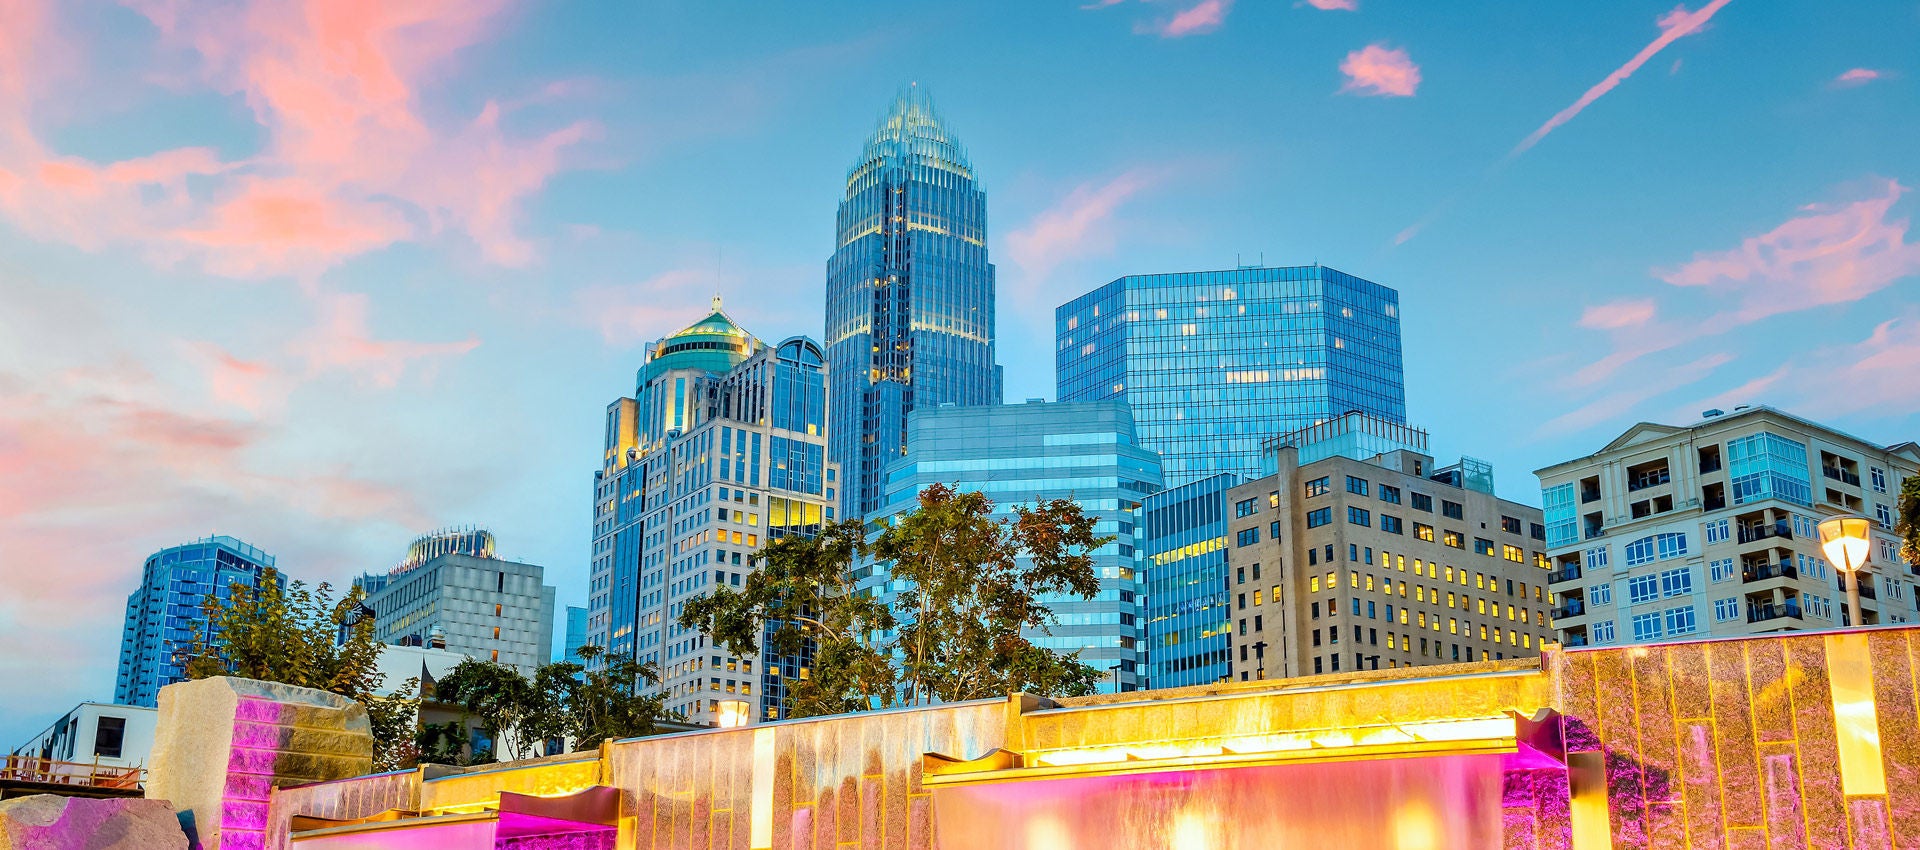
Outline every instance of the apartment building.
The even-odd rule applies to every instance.
[[[1267,475],[1229,491],[1229,565],[1234,624],[1230,640],[1234,679],[1243,680],[1532,656],[1549,639],[1545,533],[1540,509],[1494,496],[1491,467],[1471,459],[1436,470],[1424,431],[1361,413],[1351,414],[1268,440],[1266,448]]]
[[[1640,422],[1594,454],[1539,469],[1552,570],[1548,584],[1559,600],[1551,615],[1560,641],[1571,646],[1646,642],[1670,639],[1847,626],[1845,581],[1824,559],[1816,532],[1819,521],[1838,514],[1861,514],[1874,520],[1870,567],[1859,578],[1864,623],[1912,622],[1915,615],[1915,567],[1900,563],[1893,513],[1901,482],[1920,468],[1920,449],[1912,441],[1885,447],[1768,406],[1741,406],[1728,413],[1712,409],[1688,427]]]

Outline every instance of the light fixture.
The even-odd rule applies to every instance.
[[[1871,521],[1862,516],[1849,514],[1828,518],[1818,524],[1819,540],[1826,558],[1836,570],[1845,575],[1848,595],[1848,611],[1850,623],[1856,627],[1863,623],[1859,602],[1859,572],[1866,568],[1870,557],[1871,543],[1870,535]]]
[[[717,703],[716,714],[716,725],[721,728],[736,728],[748,725],[751,720],[750,704],[744,700],[722,700]]]

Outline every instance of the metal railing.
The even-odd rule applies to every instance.
[[[1857,473],[1830,466],[1823,466],[1822,470],[1825,477],[1830,479],[1837,480],[1856,487],[1860,486],[1860,479]]]
[[[1750,526],[1740,526],[1738,533],[1738,542],[1744,544],[1769,538],[1793,539],[1791,523],[1782,519],[1773,523]]]
[[[1870,575],[1861,573],[1856,575],[1859,587],[1859,595],[1864,599],[1877,599],[1877,591]],[[1844,593],[1847,589],[1847,577],[1842,573],[1836,576],[1836,588]]]
[[[1798,577],[1797,567],[1792,563],[1764,563],[1743,565],[1742,579],[1743,583],[1760,581],[1777,578],[1785,578],[1794,579]]]
[[[1550,584],[1576,580],[1580,578],[1582,574],[1581,567],[1576,563],[1568,563],[1549,572],[1547,577]]]
[[[1803,619],[1799,603],[1795,600],[1790,600],[1782,604],[1767,603],[1763,605],[1749,603],[1747,617],[1749,623],[1756,623],[1780,618]]]
[[[1585,614],[1584,603],[1583,599],[1577,598],[1571,598],[1551,609],[1550,616],[1556,620],[1581,616]]]
[[[95,763],[66,762],[25,755],[6,755],[0,765],[0,781],[10,781],[116,789],[136,790],[143,786],[145,768],[112,766]]]

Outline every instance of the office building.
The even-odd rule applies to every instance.
[[[555,660],[576,663],[584,663],[578,653],[579,648],[586,645],[587,608],[579,606],[565,606],[564,644],[556,648]]]
[[[1022,405],[920,408],[909,417],[907,457],[888,467],[886,506],[867,518],[871,525],[916,508],[919,490],[936,483],[986,494],[995,504],[996,515],[1011,516],[1014,507],[1041,499],[1071,499],[1096,521],[1095,533],[1116,538],[1093,553],[1100,589],[1093,600],[1066,598],[1051,605],[1060,622],[1045,635],[1029,635],[1036,645],[1062,652],[1080,652],[1080,660],[1107,674],[1101,691],[1132,690],[1140,687],[1140,590],[1135,576],[1138,514],[1145,497],[1162,489],[1158,457],[1137,445],[1127,407],[1121,402],[1062,404],[1033,399]],[[859,589],[889,600],[902,589],[883,562],[863,566]]]
[[[1826,629],[1849,624],[1843,580],[1824,558],[1816,530],[1821,519],[1847,512],[1874,519],[1870,569],[1861,574],[1862,619],[1867,623],[1912,622],[1915,616],[1915,569],[1900,562],[1893,514],[1902,481],[1920,468],[1920,447],[1911,441],[1885,447],[1771,407],[1742,406],[1729,413],[1711,409],[1690,426],[1638,423],[1594,454],[1539,469],[1554,590],[1558,598],[1552,623],[1568,646],[1599,645],[1801,629]]]
[[[1490,466],[1474,460],[1435,470],[1425,431],[1362,414],[1351,414],[1271,439],[1266,444],[1268,475],[1230,490],[1229,563],[1234,612],[1233,669],[1240,680],[1535,656],[1549,638],[1545,533],[1540,509],[1495,497]]]
[[[784,678],[799,678],[808,657],[731,656],[677,622],[684,602],[720,587],[741,588],[762,546],[787,534],[812,534],[837,515],[839,468],[827,460],[827,370],[822,350],[813,340],[798,336],[770,346],[738,327],[716,302],[704,319],[649,346],[634,397],[618,399],[607,408],[604,465],[596,474],[593,555],[586,640],[658,667],[670,706],[698,724],[711,718],[720,700],[757,699],[761,718],[784,716]]]
[[[383,576],[363,577],[355,583],[373,589],[363,603],[375,612],[375,637],[381,643],[420,646],[443,642],[445,650],[476,659],[512,666],[528,676],[551,659],[555,588],[544,584],[544,567],[505,559],[495,555],[493,534],[480,529],[455,529],[429,533],[414,541],[405,560]]]
[[[929,96],[916,86],[902,93],[892,104],[847,175],[845,196],[838,207],[835,250],[827,265],[825,344],[833,375],[831,456],[849,480],[841,501],[847,515],[864,515],[879,506],[884,469],[905,451],[908,412],[917,408],[1000,403],[1000,372],[995,360],[995,274],[988,260],[986,202],[966,152],[937,115]]]
[[[65,714],[27,742],[13,749],[12,754],[17,757],[120,768],[144,768],[149,763],[155,735],[157,709],[152,707],[84,702]]]
[[[1220,473],[1146,497],[1140,516],[1140,600],[1145,619],[1146,687],[1155,689],[1212,683],[1230,677],[1229,638],[1233,615],[1229,604],[1226,502],[1228,491],[1246,480],[1232,473]]]
[[[204,638],[209,630],[203,602],[210,593],[223,601],[229,598],[231,585],[258,587],[264,570],[274,565],[274,557],[231,536],[214,536],[156,552],[144,562],[141,585],[128,597],[116,683],[114,703],[154,708],[160,687],[186,679],[182,656],[191,646],[197,630]]]
[[[1393,422],[1406,421],[1397,291],[1321,265],[1125,276],[1056,308],[1056,395],[1062,402],[1120,398],[1130,403],[1141,444],[1161,454],[1167,482],[1173,488],[1223,471],[1252,478],[1261,474],[1262,440],[1355,411]]]

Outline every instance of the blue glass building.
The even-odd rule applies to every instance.
[[[1095,534],[1116,538],[1093,553],[1100,589],[1094,599],[1060,598],[1050,605],[1060,620],[1046,635],[1028,635],[1038,645],[1063,652],[1080,652],[1080,659],[1109,675],[1101,690],[1134,689],[1140,685],[1140,589],[1136,578],[1137,515],[1146,496],[1162,489],[1159,458],[1137,444],[1127,406],[1118,402],[1063,404],[1031,400],[1024,404],[977,407],[941,407],[914,411],[909,418],[907,456],[887,468],[885,507],[867,517],[872,524],[915,508],[920,490],[936,482],[983,493],[995,502],[996,515],[1011,516],[1013,507],[1039,499],[1070,498],[1096,520]],[[902,589],[882,562],[862,567],[859,588],[888,601]]]
[[[709,316],[649,346],[633,395],[607,406],[603,465],[595,474],[594,528],[586,642],[657,665],[670,706],[696,721],[710,718],[719,700],[755,696],[769,719],[783,711],[784,678],[799,677],[807,657],[731,656],[677,622],[684,603],[721,585],[738,588],[755,566],[755,552],[785,534],[810,534],[835,517],[839,496],[838,466],[828,461],[827,370],[824,353],[814,340],[798,336],[770,346],[737,326],[716,301]]]
[[[1141,444],[1161,454],[1168,486],[1178,486],[1225,471],[1253,478],[1260,474],[1262,439],[1357,411],[1395,422],[1406,421],[1397,292],[1322,265],[1125,276],[1056,308],[1057,395],[1062,402],[1123,398],[1130,404]]]
[[[580,606],[565,606],[564,644],[556,653],[556,660],[574,663],[584,663],[577,650],[586,644],[587,609]]]
[[[911,87],[894,101],[847,176],[847,190],[837,212],[836,249],[827,264],[825,350],[833,370],[831,456],[849,478],[841,503],[849,515],[864,515],[880,505],[884,468],[905,453],[908,412],[916,408],[997,404],[1002,396],[994,349],[995,320],[994,273],[986,246],[986,201],[966,153],[938,117],[929,96]]]
[[[1146,685],[1152,689],[1214,683],[1230,676],[1229,638],[1232,618],[1228,595],[1228,522],[1226,507],[1228,490],[1246,481],[1233,473],[1220,473],[1148,496],[1141,511],[1140,532],[1141,563],[1139,572],[1145,621]]]
[[[187,679],[178,654],[191,646],[196,627],[204,634],[209,625],[201,605],[209,593],[225,601],[233,584],[258,588],[263,570],[274,565],[274,557],[231,536],[216,536],[161,550],[148,558],[143,567],[141,585],[128,597],[114,700],[117,704],[157,707],[157,694],[163,686]]]

